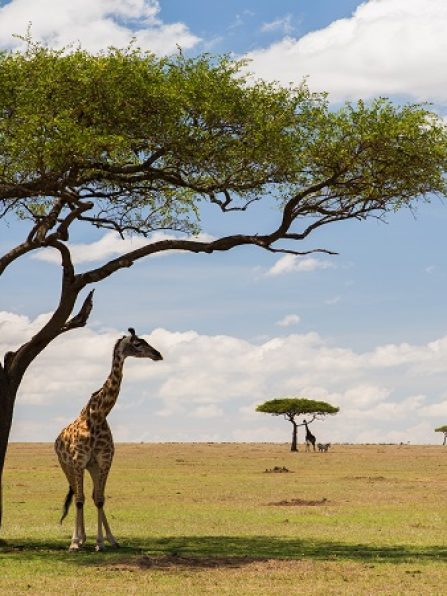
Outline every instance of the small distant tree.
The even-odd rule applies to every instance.
[[[447,439],[447,425],[443,425],[435,429],[435,432],[442,432],[444,436],[443,443],[443,445],[446,445]]]
[[[298,451],[297,444],[297,434],[298,426],[303,426],[305,423],[297,423],[296,418],[303,416],[310,417],[308,423],[312,422],[316,419],[321,419],[328,415],[338,414],[339,408],[325,402],[306,399],[304,398],[281,398],[267,401],[257,406],[256,411],[271,414],[277,416],[282,415],[285,419],[290,421],[293,426],[293,430],[291,446],[291,451]]]

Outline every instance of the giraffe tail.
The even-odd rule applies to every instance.
[[[73,489],[70,486],[64,502],[62,516],[60,520],[60,524],[62,524],[63,520],[64,520],[68,513],[69,508],[71,504],[74,493]]]

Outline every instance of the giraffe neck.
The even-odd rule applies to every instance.
[[[106,418],[114,406],[118,397],[120,389],[123,373],[124,356],[115,348],[112,364],[111,372],[101,388],[92,395],[86,407],[83,411],[88,409],[88,415],[97,422]]]

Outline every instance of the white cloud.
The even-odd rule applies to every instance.
[[[289,425],[280,417],[270,417],[255,412],[256,405],[268,399],[283,396],[300,396],[326,401],[340,407],[340,413],[323,421],[313,422],[313,432],[321,442],[402,441],[437,443],[434,428],[447,422],[447,401],[445,387],[445,364],[447,360],[447,336],[423,345],[408,344],[380,346],[371,351],[360,353],[334,345],[316,333],[296,334],[269,339],[260,344],[229,336],[206,336],[193,331],[175,332],[157,328],[147,335],[139,328],[140,333],[164,355],[162,363],[132,359],[126,362],[122,388],[118,403],[110,415],[110,423],[116,440],[174,441],[231,440],[289,441]],[[122,330],[95,330],[88,327],[62,335],[34,361],[26,375],[17,400],[17,418],[12,437],[30,440],[52,440],[63,426],[77,415],[93,391],[100,387],[109,373],[113,347]],[[44,314],[35,319],[0,311],[0,353],[16,348],[31,337],[49,316]]]
[[[190,415],[191,417],[200,418],[214,418],[222,416],[223,412],[222,408],[220,408],[214,404],[209,405],[196,407]]]
[[[276,323],[278,326],[283,327],[287,327],[298,324],[299,323],[301,319],[298,315],[294,314],[290,314],[285,316]]]
[[[12,34],[24,35],[30,22],[32,27],[32,35],[34,40],[42,41],[55,48],[63,47],[71,43],[80,43],[84,49],[95,52],[112,46],[125,48],[134,36],[139,46],[159,54],[165,54],[176,51],[177,44],[184,49],[194,47],[200,40],[182,23],[165,24],[158,17],[160,10],[159,0],[38,0],[12,0],[0,8],[0,46],[5,48],[18,47],[20,43]]]
[[[445,399],[438,403],[432,404],[425,407],[421,409],[421,417],[438,417],[442,420],[447,420],[447,399]],[[442,424],[438,425],[442,427]]]
[[[445,61],[447,53],[447,3],[442,0],[369,0],[359,5],[351,17],[335,21],[325,28],[310,33],[298,39],[289,36],[267,48],[255,50],[247,55],[252,61],[249,68],[257,76],[286,83],[299,82],[307,75],[311,89],[329,91],[333,100],[380,95],[408,94],[419,100],[434,100],[445,101],[447,97],[447,71]]]
[[[276,19],[269,22],[263,23],[260,29],[262,33],[269,33],[275,31],[280,31],[286,34],[291,34],[294,28],[292,24],[292,18],[290,14]]]
[[[136,236],[121,238],[118,233],[111,231],[106,233],[99,239],[90,243],[68,244],[72,257],[73,263],[77,264],[102,261],[145,246],[150,243],[166,240],[175,239],[176,235],[170,235],[163,232],[154,232],[148,239],[140,236]],[[32,254],[32,258],[53,263],[60,263],[60,255],[58,251],[48,248]],[[213,237],[205,233],[201,233],[193,238],[197,240],[207,242],[213,240]],[[171,253],[176,251],[167,251],[153,256]]]
[[[419,374],[423,374],[426,372],[433,374],[445,373],[445,363],[444,359],[447,348],[447,338],[443,337],[424,346],[415,346],[407,343],[395,344],[390,344],[378,347],[368,355],[371,366],[389,368],[389,367],[410,366]]]
[[[255,16],[255,13],[247,9],[246,9],[241,12],[242,13],[237,13],[233,21],[228,28],[230,31],[232,30],[241,28],[245,23],[247,19],[248,16],[249,20],[251,17]]]
[[[312,257],[301,257],[296,255],[286,254],[277,261],[266,273],[267,276],[275,276],[293,272],[308,272],[320,269],[324,269],[333,268],[335,265],[329,261]]]
[[[363,430],[359,435],[360,439],[359,442],[370,443],[401,443],[405,444],[409,443],[416,444],[420,441],[420,436],[432,436],[431,443],[438,443],[439,441],[433,432],[432,426],[426,422],[421,422],[421,423],[411,426],[404,430],[391,430],[385,433],[381,432],[381,430],[373,425],[368,429]]]
[[[334,305],[340,302],[341,298],[340,296],[334,296],[334,297],[326,299],[325,302],[328,305]]]
[[[342,404],[345,409],[353,408],[362,410],[370,408],[372,405],[376,405],[385,400],[389,397],[391,392],[388,388],[373,385],[363,384],[350,388],[343,394],[338,396],[336,399],[337,402]]]

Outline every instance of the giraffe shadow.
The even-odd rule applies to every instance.
[[[5,541],[0,542],[0,558],[8,556],[18,556],[20,560],[51,561],[62,561],[74,566],[100,565],[140,569],[199,568],[241,567],[256,561],[271,559],[296,560],[373,562],[374,564],[389,563],[440,562],[447,561],[447,547],[438,545],[416,547],[408,545],[379,545],[353,544],[331,541],[306,540],[260,536],[181,536],[159,538],[143,537],[123,539],[120,549],[109,548],[97,554],[94,550],[94,542],[88,543],[79,553],[68,553],[66,541],[56,540],[41,541],[37,540]]]

